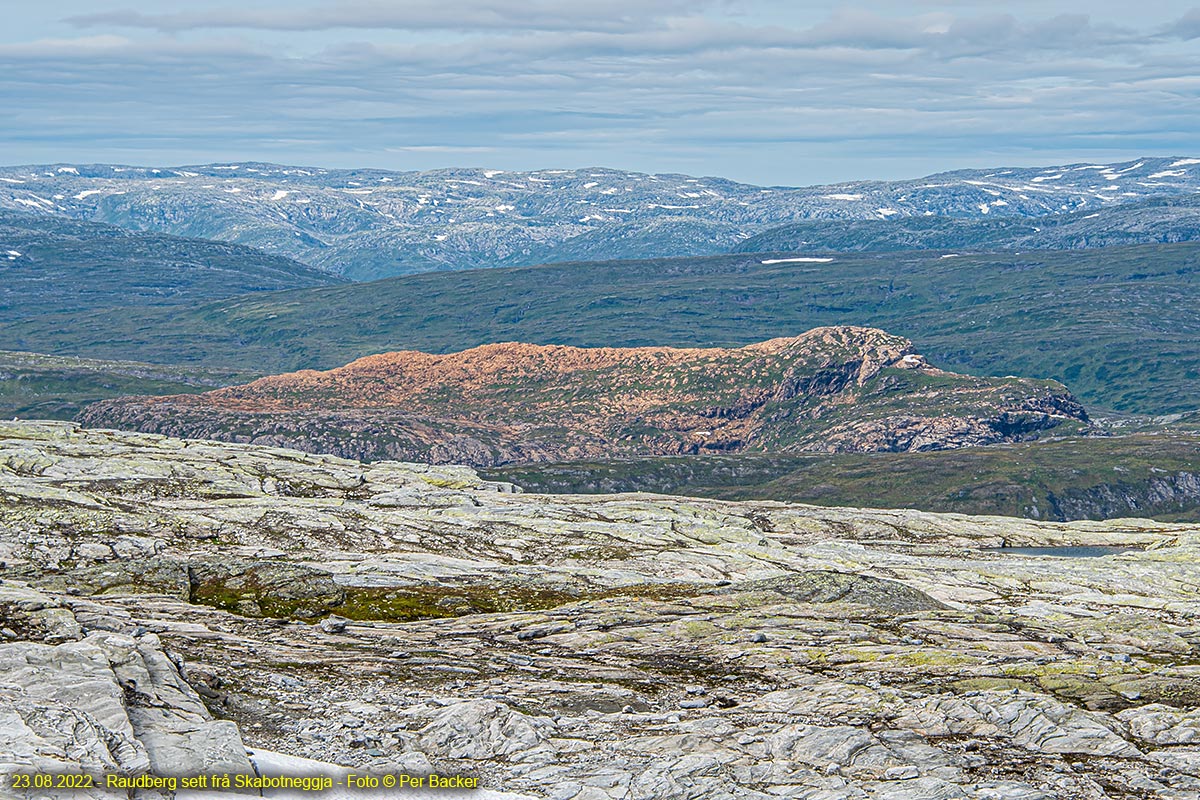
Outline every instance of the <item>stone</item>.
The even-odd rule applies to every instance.
[[[60,423],[2,423],[0,450],[20,446],[40,453],[37,471],[0,474],[0,630],[14,634],[0,641],[0,773],[25,765],[142,769],[311,768],[479,775],[478,800],[559,795],[579,800],[795,797],[892,800],[1096,797],[1119,771],[1122,786],[1179,800],[1198,796],[1195,656],[1200,602],[1193,591],[1200,536],[1195,526],[1139,520],[1067,523],[641,495],[539,496],[496,491],[462,468],[391,462],[370,464],[271,448],[88,431]],[[1039,559],[986,551],[1001,541],[1021,545],[1120,544],[1141,548],[1103,559]]]

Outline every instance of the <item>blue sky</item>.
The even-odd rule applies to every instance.
[[[91,0],[87,2],[7,3],[0,43],[0,139],[4,163],[107,162],[165,165],[234,160],[408,169],[466,166],[518,169],[606,166],[647,171],[718,175],[754,183],[799,185],[865,178],[903,178],[952,168],[1122,160],[1143,155],[1198,155],[1200,139],[1200,7],[1191,2],[864,2],[849,4],[740,0],[494,0],[161,2]]]

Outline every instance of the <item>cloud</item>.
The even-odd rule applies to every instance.
[[[94,56],[98,51],[108,51],[129,46],[131,42],[128,38],[107,34],[93,36],[69,38],[50,38],[18,43],[0,44],[0,56],[28,56],[67,55],[74,54],[84,57]]]
[[[905,15],[865,10],[816,14],[788,3],[789,13],[732,14],[727,5],[663,0],[599,0],[593,4],[476,0],[330,4],[287,12],[247,0],[245,11],[198,8],[187,13],[112,12],[90,15],[93,37],[53,38],[0,46],[0,88],[10,112],[0,118],[0,138],[9,153],[54,153],[57,160],[112,160],[195,162],[236,158],[352,166],[411,167],[478,163],[499,168],[602,165],[658,171],[700,172],[774,183],[884,174],[880,164],[987,165],[1080,148],[1075,160],[1098,157],[1098,149],[1120,153],[1193,150],[1200,55],[1179,44],[1193,15],[1126,28],[1053,5],[1049,13],[998,13],[930,2]],[[121,22],[130,28],[117,37],[103,26]],[[890,169],[912,176],[918,168],[893,165]],[[490,12],[463,23],[472,8]]]
[[[356,29],[433,30],[463,31],[474,30],[602,30],[617,31],[638,29],[648,22],[665,16],[694,13],[714,4],[703,0],[595,0],[587,3],[571,3],[558,0],[525,0],[521,2],[504,2],[500,0],[406,0],[406,2],[365,2],[337,3],[298,9],[291,8],[254,10],[231,8],[169,13],[145,13],[134,10],[119,10],[72,16],[63,21],[81,27],[108,26],[149,29],[171,33],[192,30],[229,28],[283,31],[324,31],[342,28]]]
[[[1194,8],[1168,26],[1163,33],[1167,35],[1189,41],[1200,37],[1200,8]]]

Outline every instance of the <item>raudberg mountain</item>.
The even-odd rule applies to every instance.
[[[489,345],[443,356],[409,351],[366,357],[329,372],[303,371],[196,395],[120,398],[92,404],[79,417],[86,425],[265,443],[359,458],[393,458],[473,465],[613,456],[755,451],[921,451],[1019,440],[1068,423],[1077,427],[1087,419],[1083,408],[1060,383],[1014,378],[979,378],[948,373],[929,365],[908,340],[872,328],[830,327],[734,349],[638,348],[580,348],[512,343]]]

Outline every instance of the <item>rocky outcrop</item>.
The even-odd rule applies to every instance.
[[[132,777],[140,775],[189,776],[214,773],[255,774],[235,723],[215,720],[161,649],[158,637],[135,625],[126,614],[79,600],[70,603],[18,584],[0,584],[0,604],[6,623],[24,628],[25,637],[10,629],[12,641],[0,645],[0,768],[7,787],[16,788],[10,777],[15,773],[50,775],[81,772],[94,777],[98,791],[83,796],[105,796],[103,775]]]
[[[286,789],[256,788],[255,781],[279,777],[303,781],[326,775],[330,785],[318,793],[329,800],[356,796],[343,784],[348,770],[337,765],[246,746],[235,721],[216,720],[155,635],[133,621],[130,613],[91,601],[47,594],[19,583],[0,584],[0,611],[5,623],[24,627],[25,635],[7,628],[8,643],[0,643],[0,776],[7,798],[178,798],[198,796],[184,786],[184,779],[242,776],[244,787],[219,792],[209,783],[201,796],[295,796]],[[526,796],[490,791],[469,794],[454,791],[438,794],[447,798],[479,797],[483,800],[529,800]],[[464,728],[469,738],[480,721],[465,715],[442,727],[444,737]],[[200,673],[190,678],[210,697]],[[30,776],[30,787],[20,782],[18,776]],[[50,786],[34,782],[35,777],[51,781]],[[421,798],[429,796],[407,792],[403,796]]]
[[[475,775],[484,787],[469,797],[584,800],[775,797],[1190,800],[1200,791],[1197,568],[1200,538],[1194,526],[1132,519],[1074,523],[630,495],[584,497],[513,494],[461,467],[357,462],[278,449],[79,429],[65,424],[0,423],[0,770],[11,774],[39,763],[123,773],[253,766],[264,776],[350,769],[360,774]],[[1103,558],[1045,558],[987,549],[1002,545],[1122,545],[1132,550]]]
[[[1060,383],[954,375],[931,367],[905,339],[867,328],[836,327],[734,349],[600,348],[499,344],[442,356],[409,351],[368,357],[328,372],[303,371],[194,396],[123,398],[93,404],[78,417],[84,425],[283,446],[368,460],[397,459],[489,466],[504,463],[621,456],[753,451],[906,451],[943,449],[1026,439],[1067,422],[1086,422],[1084,410]]]
[[[1154,511],[1161,513],[1189,509],[1200,500],[1200,474],[1188,471],[1179,471],[1173,474],[1163,474],[1163,470],[1153,470],[1154,474],[1141,481],[1116,481],[1096,486],[1073,488],[1047,498],[1051,512],[1063,518],[1075,518],[1126,515]]]

